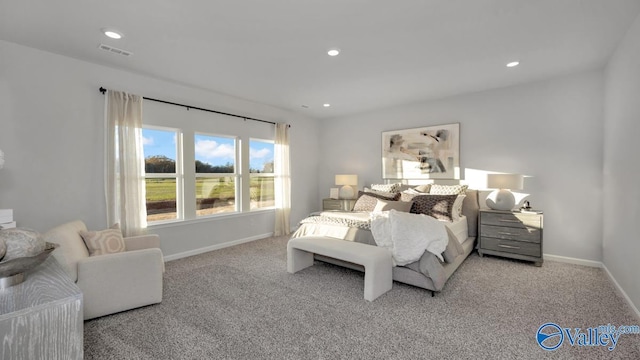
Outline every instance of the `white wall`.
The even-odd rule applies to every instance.
[[[0,40],[0,148],[5,152],[6,164],[0,172],[0,208],[13,208],[15,219],[21,227],[28,227],[43,231],[66,221],[82,218],[91,229],[105,228],[106,224],[104,192],[104,135],[103,126],[104,96],[97,91],[100,86],[116,90],[122,90],[146,96],[278,122],[283,121],[292,124],[290,131],[292,155],[292,225],[310,212],[317,210],[317,167],[314,161],[318,150],[318,122],[301,115],[264,105],[90,63],[5,42]],[[164,255],[171,255],[217,244],[269,234],[273,231],[273,211],[153,229],[160,234]]]
[[[640,281],[637,277],[640,273],[640,240],[638,224],[640,217],[640,155],[640,142],[637,138],[640,134],[640,17],[638,17],[618,47],[605,69],[605,123],[604,162],[604,211],[603,262],[634,304],[637,310],[640,306]]]
[[[353,173],[359,176],[360,188],[368,184],[381,182],[381,131],[411,128],[458,122],[460,126],[462,169],[522,173],[533,177],[525,179],[525,191],[531,194],[529,198],[533,207],[545,210],[544,253],[549,254],[598,261],[602,260],[602,174],[603,128],[602,124],[603,76],[599,70],[523,85],[380,110],[365,114],[329,120],[322,127],[319,193],[321,197],[326,197],[330,187],[334,187],[333,176],[340,173]]]

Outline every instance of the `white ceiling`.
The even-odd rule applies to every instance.
[[[134,0],[0,0],[0,39],[100,64],[129,70],[288,109],[318,118],[335,117],[400,104],[505,86],[603,66],[620,40],[640,11],[640,0],[241,0]],[[97,49],[100,43],[131,51],[133,56],[123,57]],[[107,39],[99,30],[106,27],[116,28],[126,36],[120,40]],[[339,47],[343,52],[337,57],[327,57],[326,50]],[[522,65],[506,69],[505,64],[516,58]],[[323,108],[322,103],[331,103],[331,108]]]

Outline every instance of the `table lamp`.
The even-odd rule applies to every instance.
[[[515,205],[515,197],[510,190],[519,190],[523,188],[523,176],[518,174],[488,174],[487,179],[487,187],[491,189],[497,189],[490,194],[486,199],[486,203],[489,208],[496,210],[508,211],[513,209]]]
[[[343,185],[339,191],[339,199],[353,199],[355,196],[355,191],[353,185],[357,186],[358,182],[357,175],[347,175],[344,174],[340,175],[335,175],[335,185]]]

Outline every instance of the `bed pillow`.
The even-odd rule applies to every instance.
[[[377,199],[376,205],[373,211],[387,211],[394,210],[402,212],[409,212],[412,206],[412,202],[397,201],[390,201]]]
[[[393,184],[371,184],[371,189],[376,191],[380,191],[394,193],[400,192],[399,191],[402,184],[400,183],[395,183]]]
[[[419,185],[414,187],[413,189],[419,192],[425,193],[429,193],[432,184],[422,184],[424,185]]]
[[[459,219],[462,215],[462,210],[464,199],[466,198],[466,194],[464,195],[458,195],[454,202],[452,211],[453,219],[454,221]]]
[[[353,211],[370,211],[368,212],[374,211],[378,199],[395,201],[399,199],[401,193],[396,193],[393,197],[389,197],[381,195],[371,192],[366,193],[359,190],[358,194],[358,198],[354,206]]]
[[[364,190],[364,192],[369,194],[371,193],[385,197],[392,198],[393,198],[396,196],[397,192],[389,192],[381,191],[370,189],[365,187]]]
[[[453,206],[458,196],[459,195],[434,195],[431,194],[427,195],[418,195],[412,198],[413,204],[410,213],[425,214],[433,217],[437,219],[451,222],[454,219],[453,214]]]
[[[400,201],[409,202],[411,202],[415,196],[422,195],[428,195],[417,191],[413,189],[408,189],[400,193]]]
[[[440,195],[460,195],[465,193],[469,185],[446,185],[432,184],[429,190],[429,194]]]

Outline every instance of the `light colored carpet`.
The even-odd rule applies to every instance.
[[[439,294],[432,298],[428,291],[395,282],[392,290],[371,303],[363,300],[363,273],[319,262],[312,267],[295,274],[286,273],[286,236],[262,240],[166,263],[164,298],[162,303],[85,322],[85,359],[440,359],[544,359],[640,359],[640,335],[622,335],[616,349],[611,352],[602,347],[581,348],[569,346],[566,341],[557,351],[549,353],[539,347],[534,338],[538,329],[545,322],[553,322],[563,327],[584,328],[602,325],[638,325],[638,321],[610,283],[602,269],[550,262],[538,268],[527,263],[492,257],[480,258],[475,252],[465,261]]]

